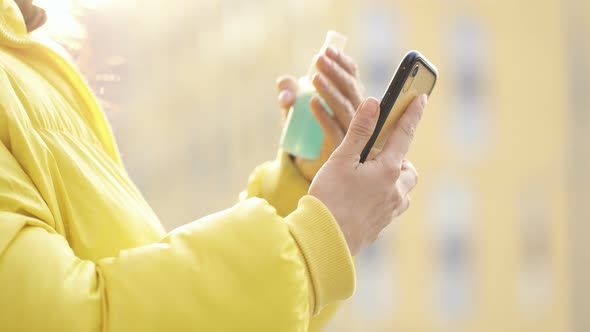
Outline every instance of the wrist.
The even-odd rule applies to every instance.
[[[294,167],[305,181],[307,181],[310,185],[315,175],[316,174],[309,169],[309,165],[307,165],[306,160],[297,157],[291,154],[289,154],[289,159]]]
[[[341,229],[326,206],[316,198],[308,195],[299,200],[298,208],[286,218],[291,233],[298,245],[307,266],[313,289],[312,313],[316,314],[327,304],[350,297],[354,291],[355,281],[355,274],[351,255]]]
[[[342,214],[339,210],[336,204],[331,203],[328,199],[323,199],[320,197],[325,196],[320,193],[316,194],[313,186],[309,189],[308,195],[313,197],[323,204],[325,208],[329,211],[336,223],[345,241],[351,255],[352,256],[356,256],[359,252],[362,244],[358,237],[358,232],[355,232],[351,227],[352,225],[345,220],[347,220]]]

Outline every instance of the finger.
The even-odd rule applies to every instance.
[[[316,73],[313,78],[312,81],[318,92],[333,112],[335,117],[343,130],[348,127],[351,119],[354,112],[354,108],[350,101],[340,93],[340,91],[327,80],[321,73]]]
[[[318,122],[323,131],[325,135],[325,139],[328,140],[332,147],[338,146],[342,141],[344,137],[344,133],[338,122],[329,114],[327,110],[321,102],[318,97],[313,97],[310,102],[312,113]]]
[[[351,102],[353,107],[358,107],[362,100],[358,86],[357,79],[340,66],[339,64],[325,55],[320,55],[316,61],[316,65],[320,72],[331,82],[336,86],[341,93],[343,95]]]
[[[289,75],[285,75],[278,78],[276,82],[278,90],[280,91],[284,90],[288,90],[296,94],[297,88],[297,82],[295,77]]]
[[[292,107],[296,97],[297,90],[297,86],[296,79],[291,76],[282,76],[277,79],[276,83],[279,92],[278,97],[279,105],[283,111],[284,118],[286,117],[290,108]]]
[[[394,209],[393,218],[394,218],[398,217],[406,211],[407,211],[411,204],[411,198],[408,194],[407,196],[405,196],[401,203],[395,211]]]
[[[280,106],[283,111],[283,115],[286,116],[289,110],[293,105],[295,100],[295,95],[289,90],[281,90],[278,96],[279,104]]]
[[[386,163],[391,166],[397,167],[401,167],[401,164],[405,157],[414,138],[416,128],[420,120],[427,101],[426,95],[422,95],[415,98],[398,120],[391,135],[387,140],[381,152],[376,157],[376,159]]]
[[[408,162],[404,161],[402,165],[401,172],[399,177],[396,183],[401,194],[404,196],[410,193],[417,184],[418,182],[418,174],[416,170],[412,164]]]
[[[336,62],[350,74],[355,78],[359,78],[359,74],[358,67],[356,63],[352,58],[340,51],[333,47],[328,47],[326,50],[326,55]]]
[[[374,131],[376,125],[379,112],[379,102],[374,98],[369,98],[364,102],[362,103],[351,121],[350,125],[341,145],[337,149],[334,154],[339,156],[348,157],[358,163],[360,159],[360,154]]]

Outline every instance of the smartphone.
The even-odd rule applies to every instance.
[[[360,162],[363,163],[372,154],[378,153],[383,147],[387,139],[391,134],[397,121],[414,98],[422,94],[430,95],[435,85],[437,78],[437,69],[422,55],[417,51],[410,51],[405,56],[398,67],[380,103],[380,113],[376,127],[372,135],[361,154]]]

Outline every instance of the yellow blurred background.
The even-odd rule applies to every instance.
[[[66,44],[105,107],[129,172],[168,230],[234,204],[253,167],[276,156],[282,123],[274,81],[281,74],[303,75],[330,28],[349,36],[345,51],[357,59],[368,95],[380,97],[404,54],[412,48],[421,51],[439,68],[439,77],[410,156],[422,178],[412,197],[412,208],[357,260],[358,282],[356,295],[344,304],[327,331],[590,331],[590,243],[590,174],[590,0],[443,1],[427,0],[305,0],[87,1],[74,11],[87,34]],[[52,12],[73,1],[44,1]]]

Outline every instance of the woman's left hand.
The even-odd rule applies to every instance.
[[[312,98],[310,102],[310,107],[314,116],[317,120],[324,133],[324,138],[319,157],[315,160],[310,160],[297,157],[294,160],[297,167],[306,180],[311,182],[317,172],[344,138],[353,115],[362,102],[364,89],[361,83],[356,62],[349,56],[332,48],[328,48],[324,54],[319,55],[316,61],[317,72],[312,79],[313,84],[320,95],[333,112],[333,117],[329,114],[317,96]],[[297,96],[297,86],[296,79],[290,75],[277,79],[279,103],[284,112],[285,119]]]

